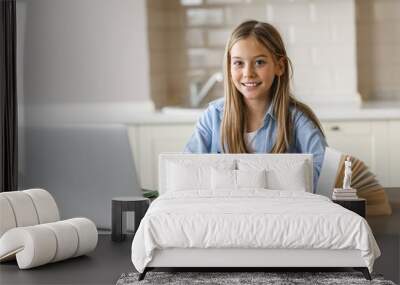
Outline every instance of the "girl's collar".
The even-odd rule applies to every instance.
[[[273,99],[271,103],[272,104],[270,104],[266,113],[264,117],[264,121],[266,120],[269,115],[274,121],[275,119],[274,109],[275,103]]]

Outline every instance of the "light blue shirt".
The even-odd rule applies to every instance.
[[[325,138],[317,126],[302,112],[294,108],[291,108],[294,130],[294,139],[287,153],[308,153],[313,155],[314,175],[313,183],[315,192],[319,176],[323,161],[325,149],[327,145]],[[221,98],[210,103],[207,109],[203,112],[196,125],[194,132],[185,147],[184,152],[195,153],[223,153],[220,140],[220,128],[223,116],[224,100],[225,99]],[[277,124],[273,109],[272,103],[264,116],[264,124],[256,133],[254,144],[255,148],[255,153],[270,153],[276,140],[276,128]]]

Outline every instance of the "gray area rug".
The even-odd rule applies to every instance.
[[[138,281],[139,273],[132,273],[122,274],[115,285],[154,284],[160,285],[167,284],[177,285],[192,284],[211,284],[215,285],[220,284],[224,285],[241,284],[265,284],[272,285],[313,284],[336,285],[357,284],[395,285],[393,281],[384,280],[381,275],[372,275],[373,281],[366,280],[361,272],[148,272],[144,280]]]

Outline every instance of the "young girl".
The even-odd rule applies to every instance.
[[[314,160],[314,193],[316,187],[325,151],[326,141],[319,120],[308,106],[296,100],[290,92],[291,64],[278,31],[270,24],[254,21],[246,21],[238,26],[232,33],[226,46],[224,58],[224,98],[211,102],[198,121],[194,133],[185,147],[185,152],[198,153],[312,153]]]

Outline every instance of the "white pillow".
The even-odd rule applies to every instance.
[[[244,170],[240,170],[218,169],[212,168],[211,173],[211,190],[238,190],[242,188],[266,188],[267,185],[266,180],[266,170],[249,170],[251,171]]]
[[[209,188],[209,175],[210,167],[198,167],[191,165],[185,165],[173,163],[169,163],[168,170],[168,185],[167,189],[173,191],[181,191],[197,189],[205,189]]]
[[[280,190],[301,191],[306,192],[308,187],[307,179],[306,175],[307,171],[307,166],[304,162],[300,163],[293,164],[291,168],[287,169],[270,169],[267,173],[268,188],[275,190]]]
[[[167,188],[166,186],[167,191],[174,191],[197,190],[211,190],[211,168],[218,169],[234,169],[235,165],[235,161],[218,161],[211,163],[207,161],[200,161],[185,159],[183,160],[169,161],[167,164]]]
[[[288,160],[283,157],[279,159],[261,160],[262,159],[249,160],[238,160],[238,166],[239,170],[254,171],[264,169],[266,170],[266,174],[267,188],[273,190],[307,191],[311,186],[308,177],[310,170],[306,162],[307,161],[298,161]]]
[[[237,182],[237,188],[267,188],[267,177],[266,175],[267,173],[265,169],[261,169],[263,170],[235,170],[237,178],[236,180]]]
[[[236,187],[236,170],[224,169],[217,169],[213,167],[212,169],[211,167],[211,189],[214,190],[223,189],[227,189],[234,190]]]

